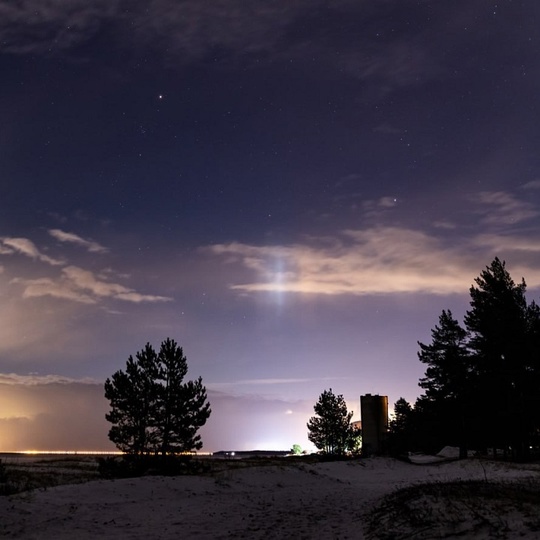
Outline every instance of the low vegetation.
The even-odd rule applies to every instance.
[[[397,491],[383,498],[367,516],[366,521],[367,537],[371,540],[397,540],[404,539],[429,540],[433,538],[466,537],[507,538],[508,534],[517,532],[525,537],[540,535],[540,516],[537,511],[540,506],[540,479],[515,482],[479,481],[460,481],[431,483],[412,486]]]
[[[283,457],[256,456],[239,459],[229,459],[206,457],[172,456],[164,462],[160,456],[146,460],[123,459],[119,456],[102,457],[81,455],[73,456],[51,456],[43,457],[14,455],[0,460],[0,496],[46,489],[66,484],[77,484],[94,480],[126,478],[150,475],[182,475],[191,474],[215,476],[232,469],[272,466],[300,466],[330,460],[332,456],[314,455],[303,455]]]
[[[38,458],[33,456],[23,456],[15,455],[3,459],[0,463],[0,495],[9,495],[36,490],[41,490],[60,485],[82,483],[99,478],[97,460],[92,456],[59,456]]]

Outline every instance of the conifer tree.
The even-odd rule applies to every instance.
[[[393,419],[389,422],[388,439],[388,448],[391,455],[398,456],[404,455],[408,452],[416,449],[415,446],[414,436],[416,435],[414,427],[414,418],[415,412],[409,402],[405,398],[401,397],[394,403],[394,412]]]
[[[157,434],[153,419],[158,390],[156,382],[157,374],[157,355],[148,342],[144,349],[136,354],[135,360],[131,355],[128,359],[125,371],[119,370],[105,381],[105,397],[110,401],[111,411],[106,414],[106,418],[112,425],[109,432],[109,437],[119,450],[130,454],[139,455],[148,454],[156,450]]]
[[[206,422],[211,412],[205,388],[200,377],[196,380],[184,382],[184,378],[187,373],[187,359],[174,340],[166,339],[161,345],[158,355],[148,342],[144,349],[128,359],[125,371],[119,370],[105,382],[105,397],[110,401],[111,411],[106,415],[106,419],[113,424],[109,432],[109,437],[121,451],[138,456],[159,453],[163,455],[174,454],[201,448],[202,444],[198,431]]]
[[[211,412],[205,388],[200,377],[194,381],[182,382],[187,372],[187,360],[183,353],[182,348],[178,347],[175,341],[168,339],[163,342],[158,356],[159,372],[158,378],[159,382],[158,400],[156,406],[156,424],[160,441],[160,450],[163,455],[167,453],[177,453],[202,448],[201,436],[197,434],[200,427],[205,424]]]
[[[476,384],[475,391],[475,409],[481,414],[477,427],[483,431],[482,438],[485,445],[502,448],[511,448],[514,454],[523,454],[526,450],[527,428],[529,413],[525,406],[525,387],[529,376],[528,372],[539,352],[535,347],[531,350],[532,343],[531,324],[530,318],[536,311],[532,306],[528,308],[525,296],[526,286],[524,279],[518,285],[513,281],[505,267],[505,262],[497,258],[474,280],[477,286],[470,287],[471,307],[465,317],[465,323],[470,335],[469,346],[472,353]]]
[[[350,423],[353,413],[347,411],[347,405],[342,395],[335,395],[331,389],[323,391],[314,407],[316,415],[310,418],[307,425],[309,433],[308,438],[319,450],[328,455],[343,455],[349,450],[353,450],[356,445],[356,440],[359,434],[354,429]]]
[[[425,400],[422,404],[425,412],[438,417],[438,428],[441,445],[446,444],[452,444],[459,445],[461,457],[465,457],[467,452],[467,440],[468,428],[466,421],[470,413],[467,409],[470,399],[472,382],[471,377],[470,359],[467,347],[467,333],[453,317],[450,310],[443,310],[439,318],[439,323],[432,331],[432,342],[428,345],[419,342],[420,350],[418,354],[419,360],[427,365],[425,377],[419,380],[419,384],[425,391]]]

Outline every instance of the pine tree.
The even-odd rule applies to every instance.
[[[538,355],[538,349],[533,347],[531,329],[531,317],[536,311],[532,306],[528,308],[525,296],[526,287],[525,280],[516,285],[505,267],[505,262],[497,258],[474,280],[477,286],[470,287],[471,309],[465,316],[465,323],[471,337],[469,343],[473,357],[473,365],[477,383],[475,390],[476,401],[475,406],[481,417],[478,427],[483,429],[482,438],[485,446],[511,448],[514,455],[522,455],[526,452],[528,424],[530,415],[526,408],[526,391],[527,381],[534,357]]]
[[[528,306],[527,313],[527,341],[526,360],[524,368],[523,394],[524,400],[523,407],[527,412],[525,419],[524,417],[525,424],[523,428],[527,435],[526,448],[540,448],[540,308],[534,301]]]
[[[172,340],[168,339],[163,342],[158,356],[160,388],[156,422],[160,436],[160,450],[162,454],[183,452],[202,448],[201,436],[197,434],[200,427],[205,424],[211,412],[205,388],[200,377],[196,380],[183,383],[183,379],[187,373],[187,359],[183,354],[183,350]]]
[[[148,342],[144,349],[136,354],[136,359],[130,356],[127,362],[125,371],[119,370],[105,381],[105,397],[110,401],[111,411],[106,414],[106,419],[113,424],[109,432],[109,439],[122,451],[130,454],[139,455],[148,454],[156,450],[157,434],[153,419],[158,390],[156,382],[157,374],[157,355]]]
[[[316,416],[310,418],[307,424],[308,430],[308,438],[319,450],[328,455],[343,455],[350,449],[354,449],[358,434],[353,428],[350,423],[353,413],[347,411],[347,405],[342,395],[335,395],[330,388],[324,391],[320,396],[318,402],[314,405],[314,409]]]
[[[391,455],[398,456],[404,455],[408,452],[416,449],[414,438],[415,433],[414,424],[414,414],[415,412],[409,402],[407,402],[405,398],[401,397],[394,403],[394,412],[393,419],[389,422],[388,441],[388,448]]]
[[[201,377],[194,381],[183,382],[187,371],[187,359],[174,340],[167,339],[161,345],[158,355],[149,343],[137,354],[135,360],[130,356],[126,365],[126,371],[118,370],[105,384],[105,397],[110,401],[111,411],[106,415],[106,419],[113,424],[109,432],[109,437],[121,451],[138,456],[159,453],[163,455],[174,454],[201,448],[202,444],[198,431],[206,422],[211,412]]]
[[[419,342],[420,350],[418,354],[419,360],[427,365],[425,377],[419,380],[419,384],[425,391],[425,400],[422,404],[424,410],[430,412],[430,416],[437,416],[439,420],[436,427],[440,438],[440,445],[449,444],[459,444],[461,457],[466,457],[468,428],[466,421],[470,413],[467,409],[470,400],[472,380],[469,355],[467,347],[467,333],[453,317],[450,310],[443,310],[439,318],[439,323],[431,332],[432,342],[427,345]]]

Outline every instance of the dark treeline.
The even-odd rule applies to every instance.
[[[402,398],[395,403],[395,417],[391,424],[389,443],[391,452],[420,451],[434,452],[446,445],[459,446],[462,457],[470,449],[486,452],[491,449],[501,449],[509,458],[526,460],[533,452],[537,453],[540,443],[540,309],[535,302],[527,303],[525,296],[526,286],[524,279],[516,285],[505,267],[505,263],[496,258],[475,280],[475,285],[470,288],[470,310],[466,312],[463,326],[454,318],[450,310],[443,310],[438,322],[431,332],[431,344],[419,343],[418,359],[427,365],[425,375],[418,383],[424,392],[412,406]]]

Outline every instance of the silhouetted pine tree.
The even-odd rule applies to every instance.
[[[197,432],[201,426],[205,424],[211,412],[201,377],[195,381],[183,382],[187,369],[187,361],[181,348],[172,339],[167,339],[161,345],[158,355],[148,342],[144,349],[136,354],[136,360],[131,355],[126,363],[126,371],[119,370],[105,382],[105,397],[110,401],[111,411],[106,415],[106,419],[113,424],[109,432],[109,437],[121,451],[137,456],[160,453],[164,455],[175,454],[202,448],[202,442]]]
[[[156,382],[158,373],[157,356],[152,347],[147,343],[144,349],[136,354],[135,360],[131,355],[128,359],[125,371],[119,370],[105,381],[105,397],[110,401],[111,411],[106,414],[106,418],[112,425],[109,432],[109,438],[121,451],[138,456],[154,452],[157,447],[157,437],[156,428],[153,421],[158,390]]]
[[[527,410],[528,405],[529,383],[536,377],[538,369],[537,362],[538,350],[531,328],[536,328],[537,309],[533,305],[528,308],[525,296],[526,285],[523,279],[520,284],[515,284],[505,267],[505,262],[497,258],[475,279],[476,285],[470,288],[471,310],[465,315],[465,323],[470,335],[469,346],[472,353],[475,382],[475,409],[479,414],[480,420],[477,425],[484,445],[508,449],[516,456],[522,456],[527,452],[531,411]]]
[[[540,449],[540,308],[534,301],[528,306],[527,313],[527,343],[525,371],[523,389],[524,400],[523,407],[527,412],[525,420],[526,424],[524,428],[527,434],[528,440],[525,446]]]
[[[210,415],[210,406],[207,400],[206,390],[200,377],[194,381],[182,382],[188,370],[187,360],[183,353],[182,348],[178,347],[175,341],[168,339],[162,343],[158,358],[158,399],[156,405],[156,426],[159,437],[159,451],[164,455],[168,453],[179,453],[202,448],[201,436],[197,434],[199,428],[203,426]]]
[[[447,444],[458,445],[460,449],[460,456],[465,457],[467,453],[468,424],[467,419],[470,414],[468,408],[471,396],[471,372],[470,359],[467,347],[467,333],[453,317],[450,310],[443,310],[439,318],[439,324],[431,331],[432,342],[427,345],[419,342],[420,350],[418,354],[419,360],[427,365],[425,377],[419,380],[419,386],[426,390],[420,407],[423,411],[424,422],[430,424],[424,431],[429,431],[434,443],[440,446]]]
[[[417,450],[417,443],[414,422],[414,416],[415,412],[410,403],[406,401],[402,396],[394,403],[394,414],[393,419],[389,422],[388,439],[388,449],[390,454],[394,456],[406,455],[409,451],[413,451]]]
[[[475,449],[502,448],[516,458],[526,458],[531,447],[540,448],[540,307],[534,302],[528,305],[525,297],[526,285],[524,279],[516,285],[506,269],[504,261],[497,258],[475,279],[476,286],[470,288],[471,308],[465,315],[465,330],[454,320],[450,311],[443,311],[438,324],[432,331],[432,342],[428,345],[420,343],[419,359],[428,366],[424,377],[418,384],[427,391],[416,402],[413,410],[414,426],[409,428],[414,435],[414,439],[422,448],[433,450],[435,444],[459,444],[463,455],[467,440]]]
[[[314,405],[314,409],[317,416],[311,417],[307,423],[308,431],[308,438],[319,450],[328,455],[344,455],[349,449],[353,449],[355,445],[355,439],[358,435],[350,424],[353,412],[348,412],[346,403],[342,395],[335,395],[331,389],[324,391],[320,396],[318,402]]]

